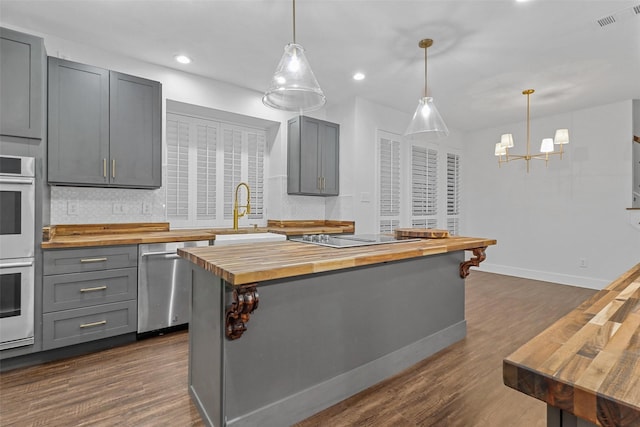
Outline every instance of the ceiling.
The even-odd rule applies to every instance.
[[[428,51],[428,90],[449,127],[465,131],[525,120],[526,100],[521,91],[533,87],[537,92],[531,97],[531,116],[538,117],[627,99],[640,98],[640,13],[636,14],[633,8],[640,9],[640,0],[530,0],[526,2],[511,0],[297,0],[296,5],[296,39],[306,50],[308,60],[327,98],[328,108],[357,96],[412,114],[423,91],[424,77],[424,51],[417,46],[420,39],[433,38],[434,44]],[[97,47],[156,64],[179,69],[263,92],[267,87],[286,44],[292,40],[292,2],[287,0],[0,0],[0,23]],[[186,53],[194,59],[188,66],[177,64],[172,58],[176,53]],[[614,23],[600,27],[597,20],[613,14]],[[355,71],[365,72],[366,79],[357,83],[351,77]]]

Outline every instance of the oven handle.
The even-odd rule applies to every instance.
[[[29,262],[24,262],[4,263],[0,263],[0,268],[11,268],[24,267],[28,267],[33,266],[33,261],[27,261]]]
[[[6,176],[2,176],[1,178],[0,176],[0,183],[11,184],[26,184],[31,185],[35,182],[33,178],[11,177]]]

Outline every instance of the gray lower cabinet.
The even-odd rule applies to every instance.
[[[41,38],[0,27],[0,135],[38,139],[42,139],[42,113],[43,97],[42,93],[44,66],[44,44]]]
[[[298,116],[288,120],[288,167],[287,190],[288,194],[297,195],[335,196],[339,194],[339,125],[337,124],[305,116]]]
[[[48,162],[48,180],[50,184],[136,188],[160,188],[161,181],[161,84],[158,82],[75,62],[49,57],[48,66],[48,131],[49,139]]]
[[[116,246],[112,247],[46,250],[44,256],[43,301],[43,350],[52,349],[137,331],[137,246]]]

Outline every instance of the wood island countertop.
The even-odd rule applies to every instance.
[[[43,228],[43,241],[41,245],[43,249],[125,245],[137,244],[215,240],[215,235],[230,234],[240,234],[269,232],[288,235],[316,234],[320,233],[327,234],[354,233],[355,228],[354,221],[310,220],[292,221],[269,220],[267,227],[242,227],[237,230],[229,228],[178,229],[170,230],[169,223],[131,223],[54,225]]]
[[[324,272],[414,258],[462,250],[470,250],[496,244],[496,240],[492,239],[468,237],[452,237],[444,239],[431,239],[345,248],[334,248],[292,241],[280,242],[268,242],[257,244],[244,244],[222,247],[205,247],[178,249],[178,254],[233,285],[240,285],[315,273]]]
[[[640,426],[640,267],[639,263],[584,303],[506,358],[503,363],[503,376],[505,385],[543,401],[549,405],[601,426]]]

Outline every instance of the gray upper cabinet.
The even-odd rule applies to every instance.
[[[0,135],[38,139],[42,139],[42,91],[44,67],[44,44],[41,38],[21,33],[4,28],[0,28]]]
[[[298,116],[288,121],[288,194],[297,195],[308,195],[335,196],[339,194],[339,125],[321,120],[304,116]]]
[[[161,84],[157,82],[87,65],[49,57],[49,117],[48,130],[49,134],[48,179],[50,184],[140,188],[157,188],[161,186]]]

